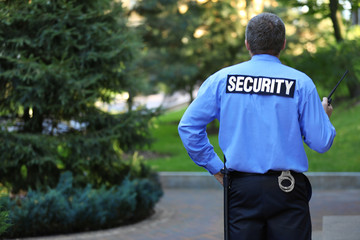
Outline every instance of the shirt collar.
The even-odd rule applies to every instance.
[[[272,61],[280,63],[282,62],[275,56],[266,54],[257,54],[252,56],[251,60],[258,61]]]

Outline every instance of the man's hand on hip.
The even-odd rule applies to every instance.
[[[214,176],[218,182],[222,185],[223,185],[223,180],[224,176],[221,172],[217,172],[219,173],[214,174]]]

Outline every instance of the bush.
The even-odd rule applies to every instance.
[[[0,204],[0,236],[5,232],[6,232],[7,229],[10,225],[8,221],[8,211],[3,210]]]
[[[117,115],[109,115],[96,110],[97,117],[88,122],[88,125],[85,131],[72,131],[54,136],[43,134],[0,131],[0,140],[3,144],[0,145],[0,182],[16,193],[21,189],[25,190],[29,188],[43,190],[48,186],[55,187],[62,172],[71,171],[74,175],[74,185],[80,187],[85,187],[88,182],[98,188],[101,184],[112,185],[121,183],[124,178],[130,170],[128,164],[122,160],[121,155],[122,151],[129,150],[136,147],[140,147],[150,142],[149,123],[151,118],[158,113],[143,109],[145,110],[131,112]]]
[[[129,177],[125,178],[121,185],[108,188],[104,186],[96,189],[89,185],[84,188],[73,188],[73,176],[69,171],[61,175],[60,180],[56,188],[43,192],[30,190],[25,198],[12,200],[8,197],[2,199],[6,204],[6,208],[9,209],[9,218],[13,224],[6,233],[0,236],[5,237],[17,237],[34,236],[67,233],[108,228],[141,220],[152,214],[155,205],[162,195],[162,191],[159,182],[154,179],[146,179],[142,178],[132,179]]]
[[[58,181],[59,173],[56,162],[56,142],[54,137],[37,135],[31,134],[11,133],[0,131],[0,140],[2,143],[0,146],[0,182],[13,192],[17,192],[22,189],[25,190],[30,187],[34,189],[40,186],[50,186],[54,187]]]

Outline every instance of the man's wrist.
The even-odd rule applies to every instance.
[[[221,172],[220,170],[219,172],[213,175],[220,184],[223,185],[223,180],[224,176]]]

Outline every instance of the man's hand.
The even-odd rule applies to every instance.
[[[328,101],[327,97],[323,97],[323,99],[322,104],[325,111],[329,118],[330,118],[331,115],[333,111],[333,108],[331,104],[329,105],[328,106]]]
[[[217,172],[219,173],[214,174],[214,176],[218,182],[222,185],[223,185],[223,180],[224,176],[221,172]]]

